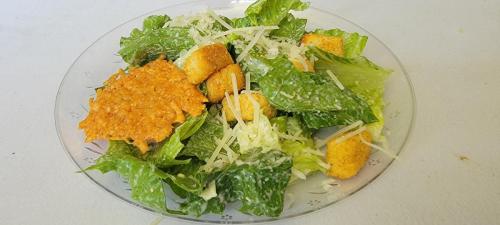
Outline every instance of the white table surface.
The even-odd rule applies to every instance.
[[[402,61],[413,81],[418,103],[416,125],[409,142],[397,161],[374,182],[353,196],[318,212],[273,224],[426,224],[500,224],[500,4],[498,0],[461,1],[455,0],[395,0],[391,1],[373,0],[338,0],[334,1],[313,1],[313,5],[319,6],[349,19],[367,29],[387,44]],[[74,173],[78,169],[64,152],[57,137],[54,124],[53,111],[57,88],[66,71],[79,54],[102,34],[128,19],[179,1],[87,0],[17,0],[1,2],[0,12],[0,224],[115,224],[126,225],[150,224],[157,216],[120,200],[104,191],[83,175]],[[161,224],[181,224],[180,220],[164,219]],[[460,160],[458,156],[467,156],[470,160]]]

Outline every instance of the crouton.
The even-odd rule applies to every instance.
[[[234,73],[236,80],[237,91],[242,90],[245,84],[245,79],[241,69],[238,64],[230,64],[219,71],[211,75],[206,82],[208,93],[208,98],[210,102],[215,103],[219,103],[224,97],[226,91],[229,94],[233,94],[233,86],[232,77]]]
[[[289,59],[292,63],[296,69],[302,72],[314,72],[314,62],[310,61],[304,57],[302,59],[298,58],[293,58]]]
[[[185,61],[184,66],[184,70],[187,75],[188,80],[193,84],[199,84],[206,80],[210,75],[219,70],[225,67],[230,64],[234,63],[229,53],[223,44],[210,44],[202,47],[193,52]]]
[[[261,110],[266,117],[271,118],[276,115],[276,109],[273,108],[262,94],[254,92],[255,93],[243,93],[239,95],[240,110],[242,119],[246,121],[250,121],[254,119],[254,108],[252,102],[250,98],[252,97],[260,106]],[[235,121],[236,119],[234,115],[232,110],[228,107],[227,97],[222,101],[223,109],[225,113],[227,121]],[[230,101],[235,108],[234,95],[230,95]]]
[[[341,179],[347,179],[352,177],[356,175],[359,171],[366,163],[370,155],[371,147],[367,145],[362,142],[361,135],[364,141],[370,142],[372,141],[371,134],[367,131],[363,131],[363,132],[339,143],[336,142],[337,138],[330,140],[327,144],[326,160],[331,166],[328,172],[328,175]]]
[[[338,56],[343,56],[344,54],[343,44],[343,40],[341,37],[329,36],[319,34],[315,34],[309,33],[311,34],[305,34],[302,38],[301,43],[306,46],[310,45],[315,46],[327,52],[334,54]]]

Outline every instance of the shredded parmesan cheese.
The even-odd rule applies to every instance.
[[[366,130],[366,126],[363,126],[359,128],[358,129],[348,133],[344,135],[335,140],[336,145],[337,144],[341,143],[350,138],[361,133]]]
[[[317,161],[316,159],[316,163],[320,166],[328,170],[328,168],[329,170],[331,166],[330,165],[326,163],[321,160],[318,159]]]
[[[226,31],[218,33],[213,36],[214,39],[229,35],[229,34],[245,32],[253,31],[258,30],[272,30],[279,29],[279,27],[277,26],[254,26],[250,27],[247,27],[230,29]]]
[[[254,112],[252,113],[254,114],[253,119],[254,123],[258,124],[260,119],[261,112],[260,108],[261,108],[260,104],[258,103],[252,94],[247,94],[248,98],[251,103],[253,107]]]
[[[304,180],[306,179],[306,175],[300,171],[294,168],[291,169],[292,174],[296,176],[298,178]]]
[[[233,106],[233,101],[231,101],[231,99],[227,92],[225,92],[225,96],[227,103],[228,108],[229,106],[230,111],[231,111],[238,122],[238,123],[243,124],[244,124],[244,122],[240,114],[238,114],[236,109],[234,105]]]
[[[231,75],[232,87],[233,87],[234,103],[236,108],[236,112],[241,118],[241,111],[239,95],[238,91],[238,87],[236,77],[234,73],[232,73]],[[228,100],[229,102],[229,99]]]
[[[217,196],[216,187],[215,181],[211,181],[206,189],[205,189],[200,193],[200,197],[201,197],[206,201]]]
[[[309,148],[305,148],[307,149],[304,149],[304,152],[319,156],[323,157],[326,155],[323,152]]]
[[[326,71],[328,75],[329,75],[336,85],[337,87],[338,85],[339,89],[343,90],[345,89],[343,85],[334,74],[334,73],[329,70]]]
[[[363,125],[363,122],[361,121],[357,121],[339,130],[323,140],[319,140],[316,145],[317,148],[320,148],[324,146],[328,141],[345,133],[349,131],[357,128]]]
[[[228,30],[233,29],[233,27],[231,26],[219,17],[213,10],[209,9],[208,8],[207,13]]]
[[[263,35],[265,30],[264,29],[260,29],[255,36],[246,47],[243,51],[237,58],[236,60],[238,63],[247,56],[249,52],[257,42],[262,36]]]
[[[279,137],[284,139],[296,141],[304,141],[308,140],[307,138],[300,136],[296,136],[283,133],[282,133],[278,131],[275,132],[277,132]]]
[[[223,148],[223,144],[224,144],[230,139],[231,135],[232,134],[228,132],[227,134],[226,132],[220,141],[220,143],[216,148],[207,162],[205,166],[204,164],[204,169],[209,172],[213,169],[213,165],[216,159],[219,155],[220,154],[220,150]]]
[[[250,72],[247,72],[245,75],[245,89],[246,91],[250,91],[251,90],[251,86],[250,77],[251,76]]]
[[[396,160],[397,156],[384,148],[377,145],[369,142],[364,139],[362,135],[359,135],[361,142],[365,143],[364,144],[369,146],[382,152],[388,156]]]

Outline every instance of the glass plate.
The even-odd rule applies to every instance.
[[[119,41],[121,36],[128,36],[130,31],[136,27],[140,27],[144,18],[152,14],[167,14],[172,17],[191,14],[203,11],[209,8],[220,14],[231,18],[243,16],[244,10],[252,1],[209,0],[211,1],[194,1],[170,6],[135,18],[115,28],[102,36],[82,53],[71,66],[60,85],[56,101],[55,114],[56,128],[60,139],[66,151],[80,170],[89,166],[106,150],[107,142],[84,143],[84,134],[78,127],[78,123],[86,117],[89,97],[95,94],[94,88],[101,86],[106,79],[120,68],[127,66],[117,53],[119,49]],[[294,12],[297,16],[308,19],[308,31],[317,28],[338,28],[351,32],[356,32],[368,36],[369,40],[364,54],[376,63],[394,71],[387,81],[385,95],[386,107],[384,111],[386,122],[384,130],[388,140],[389,150],[397,154],[401,151],[409,135],[414,120],[415,108],[415,101],[412,85],[403,67],[394,54],[380,41],[361,27],[343,18],[320,9],[314,3],[309,9],[303,12]],[[346,181],[339,181],[331,191],[325,192],[321,187],[321,183],[327,178],[320,174],[309,177],[306,182],[297,182],[287,190],[285,201],[285,208],[281,216],[277,218],[250,216],[239,212],[236,205],[229,205],[223,215],[205,215],[198,218],[189,216],[167,215],[187,220],[220,223],[238,223],[259,222],[293,217],[315,211],[328,206],[354,193],[364,187],[381,174],[391,164],[392,159],[380,152],[373,152],[367,164],[356,177]],[[110,193],[132,204],[147,210],[153,210],[131,199],[129,185],[115,173],[102,174],[95,171],[84,172],[90,179]],[[320,132],[320,136],[328,135],[332,131],[327,129]],[[170,199],[166,200],[171,205],[176,199]]]

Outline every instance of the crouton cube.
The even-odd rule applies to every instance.
[[[230,64],[234,63],[229,53],[224,45],[218,43],[204,46],[198,49],[191,54],[185,61],[184,66],[184,70],[187,75],[188,80],[193,84],[197,84],[201,83],[205,80],[212,74]]]
[[[237,91],[242,90],[245,84],[245,79],[241,69],[238,64],[230,64],[219,71],[211,75],[206,82],[208,93],[208,97],[209,101],[213,103],[217,103],[221,101],[224,97],[226,91],[229,94],[233,94],[233,86],[232,77],[234,73],[236,80]]]
[[[239,95],[239,99],[241,116],[244,121],[250,121],[254,119],[254,106],[251,100],[252,97],[260,106],[261,110],[266,117],[271,118],[276,115],[276,109],[274,109],[263,95],[259,93],[256,92],[252,93],[243,93]],[[223,109],[225,113],[227,121],[235,121],[236,117],[234,116],[233,111],[228,105],[227,97],[222,101]],[[235,107],[234,95],[229,96],[231,104]]]
[[[314,62],[313,62],[309,60],[304,57],[300,58],[293,58],[289,59],[292,63],[296,69],[302,72],[314,72]]]
[[[367,142],[371,142],[372,140],[370,133],[367,131],[363,131],[363,132],[339,143],[336,142],[337,138],[330,140],[327,144],[326,160],[331,166],[328,172],[328,175],[341,179],[348,179],[356,175],[365,164],[370,156],[371,147],[367,145],[362,142],[361,137]]]
[[[329,36],[319,34],[315,34],[311,33],[309,34],[305,34],[302,38],[301,43],[306,46],[310,45],[315,46],[327,52],[334,54],[338,56],[343,56],[344,54],[343,44],[343,40],[341,37]]]

